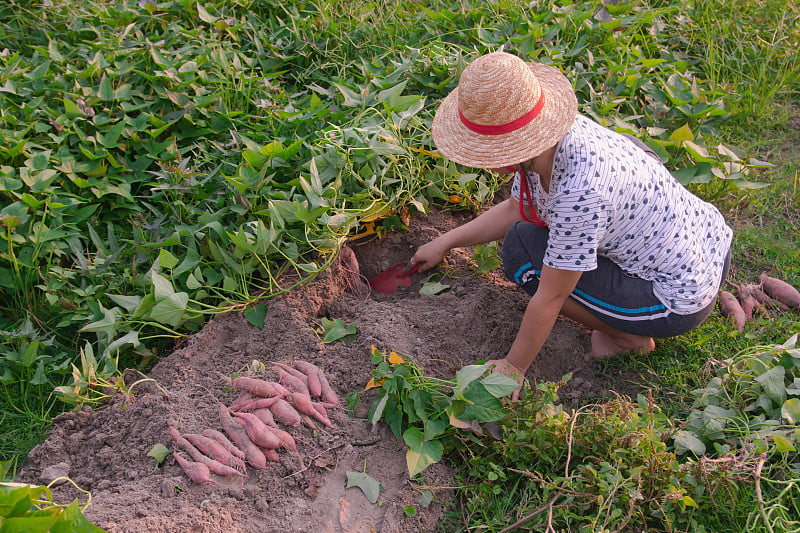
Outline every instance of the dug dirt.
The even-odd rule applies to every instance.
[[[284,532],[401,532],[434,531],[448,511],[457,507],[451,487],[455,484],[452,471],[442,462],[428,467],[419,479],[408,479],[404,444],[381,423],[373,427],[364,420],[370,397],[367,393],[353,419],[343,410],[330,410],[332,426],[286,428],[296,439],[298,451],[283,451],[267,470],[247,469],[247,477],[217,477],[218,484],[191,482],[170,455],[160,466],[148,453],[158,443],[170,447],[169,422],[183,433],[199,433],[206,429],[221,429],[217,414],[220,403],[229,405],[237,395],[219,375],[245,375],[265,364],[267,377],[276,377],[272,362],[310,361],[322,368],[340,398],[364,389],[371,373],[370,346],[410,355],[427,375],[449,378],[463,365],[504,355],[512,343],[529,298],[521,290],[504,279],[500,270],[477,276],[469,268],[472,250],[452,250],[440,281],[450,287],[435,295],[420,295],[420,286],[430,273],[412,275],[412,285],[387,296],[369,291],[364,281],[397,263],[406,263],[418,246],[465,221],[469,215],[442,210],[414,216],[407,231],[394,231],[380,239],[372,237],[350,243],[360,267],[356,275],[352,262],[338,262],[310,282],[269,301],[263,329],[252,325],[240,311],[219,315],[161,359],[129,395],[117,395],[101,409],[70,412],[57,417],[46,441],[32,450],[19,481],[42,484],[64,475],[91,494],[91,504],[84,513],[91,522],[111,532]],[[563,400],[605,396],[610,389],[630,388],[634,377],[598,372],[598,365],[588,359],[589,331],[561,319],[526,376],[532,382],[558,380],[570,372],[572,377],[559,393]],[[357,327],[355,338],[323,344],[316,331],[323,316]],[[346,488],[346,472],[365,472],[382,485],[376,504],[370,502],[359,487]],[[88,499],[67,482],[54,488],[56,502]],[[427,491],[434,500],[420,499]]]

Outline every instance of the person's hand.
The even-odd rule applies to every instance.
[[[410,271],[414,266],[418,266],[419,271],[423,272],[436,267],[443,261],[445,255],[450,249],[445,245],[441,239],[435,239],[418,248],[416,252],[409,262],[406,268],[406,272]]]
[[[498,372],[515,380],[520,386],[511,394],[511,401],[516,402],[519,398],[521,390],[525,380],[525,372],[513,365],[505,359],[501,359],[497,360],[491,360],[487,361],[487,364],[493,373]]]

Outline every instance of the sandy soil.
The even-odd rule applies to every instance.
[[[171,445],[167,426],[171,421],[182,434],[220,428],[217,402],[229,405],[238,394],[227,389],[219,374],[247,374],[254,360],[266,363],[268,377],[276,377],[270,361],[289,363],[297,359],[313,362],[324,370],[340,398],[362,389],[371,376],[370,345],[411,355],[428,375],[450,377],[463,365],[504,354],[512,342],[528,299],[522,290],[503,279],[500,271],[484,276],[469,275],[470,250],[454,250],[448,257],[449,289],[437,295],[419,295],[420,282],[430,273],[413,275],[413,284],[391,295],[365,292],[339,263],[304,286],[269,302],[264,329],[255,328],[239,312],[216,316],[199,332],[157,363],[148,376],[156,381],[137,384],[131,396],[117,396],[104,409],[73,412],[57,417],[46,441],[33,450],[19,480],[41,484],[65,474],[92,494],[92,504],[85,513],[89,520],[110,532],[396,532],[433,531],[453,502],[453,473],[441,463],[427,468],[421,482],[407,479],[404,445],[381,424],[373,428],[364,420],[366,406],[364,401],[355,420],[339,409],[329,412],[334,428],[287,428],[297,441],[298,452],[284,451],[268,470],[247,469],[247,477],[218,477],[219,485],[192,483],[170,456],[160,467],[147,454],[156,443]],[[569,372],[574,376],[559,392],[566,399],[604,396],[610,388],[629,387],[623,376],[597,372],[598,366],[587,359],[589,332],[567,321],[559,321],[527,376],[532,381],[557,380]],[[439,211],[411,219],[410,230],[352,243],[363,281],[410,257],[416,247],[462,222],[470,215]],[[358,325],[354,341],[322,344],[313,330],[322,316]],[[376,504],[371,504],[358,488],[345,488],[346,471],[365,471],[384,487]],[[64,483],[55,489],[56,500],[66,503],[77,497],[86,502],[86,497]],[[433,490],[435,498],[426,508],[418,502],[422,490]],[[403,509],[410,504],[417,510],[412,518]]]

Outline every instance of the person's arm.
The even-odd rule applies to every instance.
[[[441,263],[445,255],[450,249],[494,241],[502,238],[513,224],[522,220],[519,213],[517,201],[512,197],[492,207],[474,219],[444,234],[420,247],[410,261],[408,268],[418,265],[421,272],[431,269]]]
[[[545,265],[542,269],[541,278],[536,292],[529,301],[516,337],[509,351],[504,359],[488,361],[494,366],[493,370],[515,378],[521,385],[524,380],[524,374],[546,341],[566,300],[572,292],[583,272],[554,269]],[[512,396],[512,400],[517,400],[519,393],[518,389]]]

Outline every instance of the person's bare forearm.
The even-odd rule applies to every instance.
[[[410,261],[408,269],[417,266],[421,272],[431,269],[441,263],[445,254],[453,248],[461,247],[490,242],[504,237],[509,228],[516,222],[522,220],[517,209],[516,203],[513,198],[497,204],[471,221],[448,232],[427,243],[419,248]]]
[[[503,238],[510,227],[515,223],[522,220],[519,214],[516,203],[512,198],[508,199],[494,206],[469,222],[450,231],[441,236],[448,249],[467,246],[494,241]]]
[[[545,265],[542,270],[541,278],[538,289],[529,301],[516,337],[505,359],[511,364],[524,373],[528,368],[541,349],[550,333],[564,304],[579,280],[581,273],[553,269]]]

